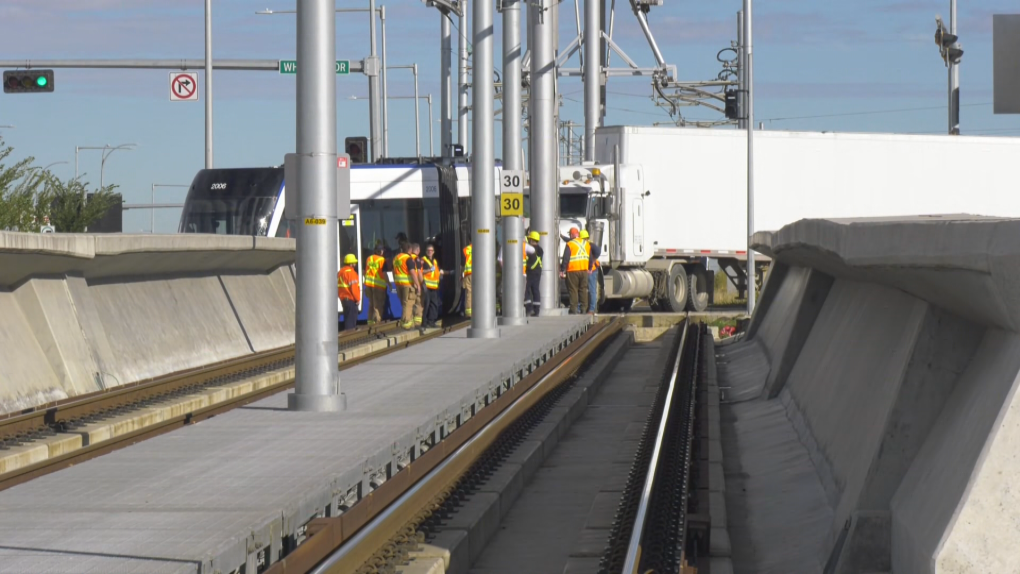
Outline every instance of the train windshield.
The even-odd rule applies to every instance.
[[[282,187],[284,170],[280,168],[257,168],[253,169],[224,169],[202,170],[196,176],[189,191],[185,206],[180,229],[181,233],[205,233],[235,235],[266,235]]]

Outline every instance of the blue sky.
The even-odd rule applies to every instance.
[[[949,0],[859,0],[851,3],[828,0],[759,0],[755,6],[756,117],[769,129],[941,133],[946,129],[946,71],[934,45],[935,13],[948,17]],[[204,162],[204,106],[202,102],[169,102],[167,70],[57,70],[54,94],[28,95],[0,94],[0,123],[17,126],[0,132],[19,158],[32,155],[40,165],[66,160],[51,169],[61,177],[74,175],[74,147],[138,143],[136,150],[115,152],[106,163],[105,180],[119,185],[129,203],[148,203],[152,184],[188,184]],[[0,36],[0,59],[105,58],[203,58],[203,0],[2,0],[0,14],[6,32]],[[294,77],[270,72],[223,72],[214,77],[215,161],[217,167],[276,165],[295,144]],[[669,0],[649,13],[649,21],[667,62],[676,65],[681,79],[712,79],[720,69],[715,54],[734,40],[739,0]],[[991,14],[1016,12],[1015,2],[1007,0],[959,0],[959,33],[965,53],[961,70],[962,133],[992,136],[1020,136],[1020,117],[992,115]],[[256,16],[256,9],[293,9],[293,0],[213,0],[214,58],[290,59],[295,55],[295,16]],[[419,64],[421,95],[433,93],[438,116],[439,15],[416,0],[386,2],[389,64]],[[607,124],[649,124],[669,118],[651,103],[646,79],[611,80]],[[367,94],[367,78],[353,75],[338,79],[338,137],[368,134],[367,101],[346,99]],[[360,59],[369,53],[367,14],[340,14],[337,21],[337,58]],[[414,154],[414,119],[411,99],[390,101],[390,155]],[[654,62],[631,12],[619,9],[614,37],[640,65]],[[560,89],[565,98],[562,119],[583,121],[580,80],[562,79]],[[562,3],[560,46],[565,48],[575,34],[573,1]],[[414,93],[409,70],[393,70],[389,77],[391,97]],[[100,151],[81,151],[80,169],[89,181],[99,183]],[[149,231],[148,212],[126,212],[125,231]],[[155,232],[174,232],[177,213],[158,213]],[[180,202],[184,189],[158,189],[156,202]],[[427,152],[427,108],[422,101],[422,148]],[[713,111],[692,109],[686,113],[692,119],[717,118]],[[367,2],[337,1],[337,7],[367,6]],[[501,32],[497,15],[497,48]]]

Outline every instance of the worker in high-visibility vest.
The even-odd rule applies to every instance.
[[[396,255],[393,260],[393,270],[398,296],[402,307],[401,320],[399,326],[404,329],[409,329],[413,327],[412,308],[416,299],[416,293],[410,270],[411,257],[409,253],[410,245],[404,242],[401,246],[401,252]]]
[[[543,251],[539,244],[540,234],[536,231],[531,231],[527,237],[528,242],[526,248],[525,273],[526,277],[524,303],[527,315],[532,316],[538,316],[541,302],[540,287],[542,272],[542,261]]]
[[[364,279],[369,306],[368,317],[368,324],[370,325],[381,322],[386,303],[386,292],[388,284],[388,280],[384,269],[386,261],[384,256],[385,246],[381,241],[376,244],[374,253],[368,257],[365,266]]]
[[[584,313],[588,306],[588,272],[590,253],[588,244],[579,237],[580,231],[575,227],[569,230],[570,239],[565,246],[561,261],[561,267],[560,276],[566,280],[569,296],[569,314],[575,314]]]
[[[465,294],[465,315],[471,318],[472,310],[472,243],[463,248],[464,266],[462,276],[462,284]]]
[[[421,326],[423,321],[424,305],[425,288],[423,276],[423,262],[421,259],[421,249],[419,243],[412,243],[410,252],[411,258],[409,269],[415,286],[416,297],[412,312],[413,323],[416,328]]]
[[[424,296],[425,301],[424,306],[423,328],[437,328],[440,311],[439,285],[441,277],[445,272],[439,266],[435,253],[435,247],[431,244],[427,244],[425,256],[421,258],[423,266]]]
[[[358,305],[361,299],[361,291],[358,272],[356,268],[358,262],[355,254],[347,254],[344,259],[344,265],[339,271],[337,276],[338,286],[338,297],[341,302],[344,318],[344,330],[350,330],[356,327],[359,310]]]
[[[579,238],[585,241],[589,252],[588,279],[588,305],[587,310],[588,314],[595,314],[598,302],[598,283],[599,263],[598,259],[601,253],[601,246],[591,242],[589,238],[589,234],[587,230],[581,230]]]

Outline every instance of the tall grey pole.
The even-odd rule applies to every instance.
[[[495,304],[495,266],[496,262],[495,243],[495,182],[493,88],[493,3],[489,1],[475,3],[473,18],[473,84],[472,88],[473,144],[471,167],[472,227],[473,294],[471,326],[466,335],[470,338],[499,338],[499,331],[496,327]]]
[[[313,411],[338,411],[346,409],[346,400],[341,392],[338,373],[337,302],[333,279],[338,271],[336,180],[337,135],[336,122],[335,31],[334,0],[297,0],[297,60],[302,65],[297,77],[296,107],[297,123],[296,150],[299,160],[299,191],[298,220],[325,219],[325,225],[301,225],[297,234],[296,269],[296,379],[294,392],[287,396],[290,410]]]
[[[441,22],[441,60],[440,71],[441,75],[440,90],[441,155],[448,158],[453,154],[451,146],[453,137],[452,116],[452,37],[450,15],[446,12],[440,12]]]
[[[383,157],[389,157],[388,140],[388,99],[387,76],[387,53],[386,30],[385,24],[386,20],[385,11],[385,6],[381,6],[379,12],[380,12],[381,32],[381,80],[382,102],[382,122],[383,152]]]
[[[375,0],[369,0],[370,28],[370,60],[373,64],[368,64],[369,72],[369,102],[370,108],[371,156],[374,162],[383,156],[382,128],[381,121],[380,74],[383,72],[378,64],[377,53],[376,28],[376,9]]]
[[[746,129],[745,106],[746,95],[745,74],[746,63],[744,56],[744,27],[743,10],[737,12],[737,59],[738,63],[737,80],[738,84],[737,99],[737,104],[738,114],[737,125],[738,129]]]
[[[541,233],[540,245],[544,252],[542,277],[540,287],[543,313],[558,308],[559,250],[559,233],[557,221],[557,170],[558,140],[555,119],[555,83],[556,68],[554,56],[552,12],[555,6],[552,0],[533,0],[528,6],[529,12],[535,10],[532,21],[533,28],[532,37],[534,43],[531,53],[531,87],[532,115],[530,119],[531,143],[531,169],[532,229]]]
[[[463,7],[463,13],[459,18],[459,47],[458,70],[458,121],[459,143],[467,154],[468,150],[468,99],[467,94],[468,72],[468,32],[466,28],[468,8],[472,1],[465,0]]]
[[[521,0],[508,0],[503,4],[502,19],[503,52],[502,65],[503,95],[502,126],[502,144],[503,166],[505,170],[523,170],[523,163],[520,145],[521,137],[521,75],[522,53],[520,24]],[[507,216],[503,218],[503,258],[502,289],[503,297],[501,325],[521,325],[527,322],[524,309],[523,259],[517,254],[523,249],[524,239],[523,218]]]
[[[414,94],[415,122],[416,144],[416,156],[420,158],[421,156],[420,127],[419,102],[418,77],[418,70],[416,63],[411,65],[414,78]]]
[[[433,100],[432,95],[430,92],[427,96],[428,109],[429,129],[428,131],[429,135],[429,157],[435,157],[434,150],[433,126],[434,122],[433,115],[433,106],[432,108]]]
[[[752,0],[743,0],[746,74],[745,78],[747,93],[746,103],[747,113],[746,121],[747,143],[747,258],[746,269],[748,281],[747,310],[748,316],[753,313],[756,301],[755,282],[756,274],[755,270],[754,253],[751,247],[751,243],[754,230],[754,168],[753,157],[754,123],[753,72]]]
[[[595,131],[599,121],[600,95],[600,83],[601,79],[600,68],[600,20],[598,10],[600,0],[585,0],[584,14],[585,18],[585,24],[583,36],[584,60],[584,110],[585,118],[583,152],[583,161],[588,162],[593,162],[595,158]]]
[[[959,65],[950,62],[949,69],[949,135],[959,135],[960,131],[960,122],[959,109],[960,105],[959,96]],[[953,36],[957,35],[957,4],[956,0],[950,0],[949,31]]]
[[[212,33],[211,0],[205,0],[205,71],[204,75],[205,83],[205,169],[213,169],[213,81],[212,58]]]

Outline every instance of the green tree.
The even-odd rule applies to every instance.
[[[45,188],[40,195],[39,203],[49,206],[50,222],[58,232],[80,233],[100,219],[112,207],[120,203],[120,197],[112,192],[117,185],[109,185],[91,192],[89,197],[88,184],[79,178],[72,178],[65,181],[47,173]]]
[[[26,158],[9,166],[3,163],[13,152],[13,148],[5,145],[0,137],[0,230],[24,231],[26,232],[37,231],[47,207],[39,202],[39,190],[46,182],[48,175],[31,166],[35,158]]]

